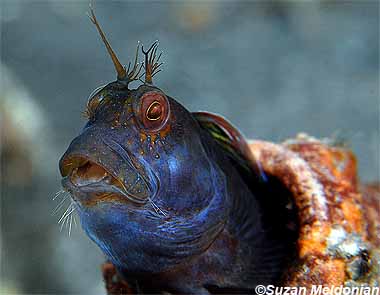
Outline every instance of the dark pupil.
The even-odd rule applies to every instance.
[[[162,108],[160,103],[156,101],[154,101],[149,107],[147,111],[147,119],[152,121],[160,119],[162,112]]]

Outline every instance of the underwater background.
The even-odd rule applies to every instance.
[[[192,111],[204,110],[222,114],[243,132],[248,138],[280,142],[302,131],[319,138],[328,137],[341,144],[345,144],[354,151],[358,158],[359,176],[364,181],[379,181],[380,114],[379,83],[379,1],[332,1],[315,1],[93,1],[97,17],[120,60],[125,64],[133,59],[138,40],[147,46],[158,38],[163,55],[163,70],[155,78],[155,84]],[[52,213],[61,198],[52,199],[61,188],[58,161],[72,139],[79,133],[86,121],[81,113],[92,90],[116,78],[113,65],[94,27],[86,15],[89,1],[38,1],[0,0],[1,58],[0,102],[1,210],[1,261],[0,294],[62,293],[105,294],[100,269],[104,257],[78,226],[73,228],[69,238],[67,227],[61,230],[57,223],[65,208],[52,217]],[[134,81],[132,88],[140,84]]]

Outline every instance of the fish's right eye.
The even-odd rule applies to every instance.
[[[88,99],[88,100],[84,114],[87,119],[91,120],[95,117],[96,111],[97,110],[99,106],[104,100],[105,95],[103,90],[105,86],[104,84],[103,86],[97,87],[90,95]]]

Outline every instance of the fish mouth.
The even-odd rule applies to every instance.
[[[62,177],[62,186],[71,193],[74,199],[85,205],[93,205],[102,202],[130,202],[141,205],[147,203],[147,198],[143,198],[134,192],[132,187],[127,188],[122,179],[121,179],[103,165],[102,165],[97,162],[82,156],[71,156],[64,159],[60,165]],[[134,176],[141,180],[141,178],[137,170]]]

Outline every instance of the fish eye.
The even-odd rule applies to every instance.
[[[149,131],[157,131],[163,127],[166,123],[169,116],[169,104],[168,100],[164,94],[158,92],[152,91],[146,93],[141,97],[139,105],[137,112],[139,114],[138,116],[143,126],[143,128]]]
[[[103,86],[97,87],[90,95],[87,102],[86,108],[84,112],[84,115],[90,120],[94,119],[96,111],[104,99],[103,90],[105,86],[104,84]]]
[[[163,109],[161,105],[158,101],[153,101],[148,108],[146,112],[146,118],[151,121],[155,121],[160,119],[163,112]]]
[[[103,86],[100,86],[94,89],[90,95],[89,94],[88,101],[89,101],[96,95],[100,93],[101,91],[106,85],[101,85]]]

